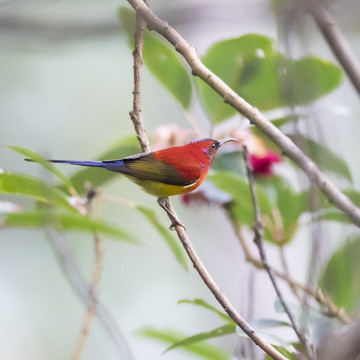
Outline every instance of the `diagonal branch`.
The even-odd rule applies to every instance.
[[[318,27],[322,33],[328,44],[349,78],[360,96],[360,65],[353,52],[348,44],[331,12],[327,8],[328,4],[321,0],[302,0],[305,2],[306,8],[309,13],[313,18]]]
[[[288,359],[279,352],[256,332],[237,311],[220,288],[211,276],[205,267],[189,239],[183,227],[175,224],[175,229],[182,244],[194,267],[206,285],[223,308],[233,321],[248,335],[251,340],[268,354],[271,358],[278,360],[284,360]],[[166,205],[172,214],[176,215],[175,211],[169,201]],[[170,215],[168,214],[170,220],[172,220]]]
[[[194,47],[190,46],[180,34],[167,23],[158,18],[142,0],[127,0],[130,4],[142,17],[146,22],[149,29],[154,30],[160,34],[173,45],[178,52],[183,56],[188,63],[194,76],[198,76],[218,93],[223,98],[224,102],[235,108],[239,112],[247,118],[275,143],[290,158],[303,170],[311,182],[315,183],[329,200],[333,204],[344,212],[356,225],[360,226],[360,209],[356,207],[352,201],[346,196],[322,173],[314,162],[309,158],[285,135],[269,121],[260,112],[241,97],[234,91],[221,79],[209,70],[200,60]]]
[[[287,315],[298,338],[303,345],[306,351],[310,358],[314,358],[312,350],[308,340],[299,327],[295,321],[294,317],[287,304],[283,297],[274,274],[273,270],[268,263],[264,245],[263,242],[263,227],[261,217],[261,212],[258,201],[255,188],[255,184],[253,172],[249,162],[248,153],[246,146],[243,146],[243,156],[245,164],[250,190],[255,219],[254,232],[254,242],[258,248],[261,260],[279,299]]]

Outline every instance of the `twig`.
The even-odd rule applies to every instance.
[[[89,291],[89,286],[80,271],[78,267],[71,251],[62,235],[50,228],[47,228],[46,235],[53,249],[59,263],[70,283],[76,293],[86,306],[91,302],[91,299]],[[119,357],[124,360],[133,360],[133,357],[129,348],[115,320],[107,308],[98,300],[96,308],[96,315],[98,319],[108,333],[114,344],[117,350]]]
[[[222,80],[208,69],[200,60],[194,47],[190,46],[180,34],[167,23],[158,18],[142,0],[128,0],[131,6],[142,16],[150,30],[155,30],[171,43],[175,48],[185,59],[191,68],[193,75],[199,77],[217,92],[223,98],[224,102],[233,107],[247,118],[274,142],[278,145],[280,149],[296,163],[304,172],[308,176],[309,180],[317,185],[328,199],[337,207],[347,214],[350,219],[360,227],[360,209],[356,207],[352,201],[346,196],[322,173],[314,162],[309,158],[285,135],[269,121],[261,113],[242,98],[234,91]]]
[[[103,249],[100,234],[94,230],[93,234],[94,238],[94,245],[95,255],[94,264],[91,287],[89,293],[90,291],[90,300],[81,333],[73,352],[71,360],[76,360],[80,359],[84,347],[89,335],[91,324],[96,312],[96,308],[98,301],[98,296],[97,291],[98,287],[101,277],[101,273],[103,266]],[[86,184],[87,188],[87,205],[88,213],[91,214],[91,209],[92,201],[96,198],[97,192],[90,184]],[[97,217],[100,215],[100,207],[94,216]]]
[[[353,322],[344,311],[342,308],[340,309],[333,303],[331,299],[324,296],[320,289],[314,291],[305,285],[293,279],[287,275],[275,269],[273,269],[274,274],[279,278],[286,282],[291,286],[298,288],[312,297],[321,305],[326,308],[326,315],[330,317],[336,317],[345,324],[349,324]],[[249,248],[246,240],[243,234],[241,226],[237,222],[236,218],[232,210],[231,206],[227,206],[224,208],[227,213],[230,220],[236,236],[239,241],[245,256],[245,260],[250,263],[258,269],[266,270],[265,269],[263,262],[257,259],[252,253]]]
[[[261,217],[261,213],[257,197],[255,188],[255,184],[253,172],[248,158],[248,154],[246,146],[243,146],[243,156],[246,168],[246,171],[249,183],[250,190],[255,219],[254,232],[254,242],[258,248],[260,257],[265,269],[267,272],[277,295],[287,315],[298,338],[305,348],[308,355],[314,359],[313,352],[308,341],[308,340],[297,325],[293,316],[283,297],[275,277],[272,269],[268,263],[264,245],[263,242],[263,227]]]
[[[148,141],[146,129],[143,124],[143,121],[141,113],[141,89],[142,59],[142,51],[144,42],[143,33],[145,23],[141,16],[137,12],[136,17],[136,31],[134,36],[135,40],[135,48],[133,52],[134,66],[133,64],[134,74],[134,80],[133,103],[133,110],[129,113],[135,129],[137,136],[139,142],[143,152],[148,152],[150,149],[149,141]]]
[[[96,308],[98,301],[97,290],[101,277],[103,248],[102,247],[100,235],[96,232],[94,232],[95,255],[95,259],[91,286],[90,293],[90,303],[89,303],[85,319],[80,336],[76,345],[71,359],[76,360],[80,359],[81,354],[83,350],[89,334],[91,324],[96,312]]]
[[[257,345],[271,357],[276,360],[278,359],[285,360],[286,358],[258,334],[255,331],[242,317],[233,306],[220,288],[208,272],[191,243],[183,227],[175,224],[175,229],[178,236],[194,267],[206,285],[223,308],[225,311],[233,320],[253,341]],[[166,205],[172,213],[176,215],[175,211],[170,202],[168,201]],[[169,214],[168,215],[171,221],[172,220]]]
[[[328,9],[328,3],[322,0],[303,0],[305,3],[307,11],[310,13],[334,54],[343,68],[359,95],[360,95],[360,65],[342,33],[336,21]]]

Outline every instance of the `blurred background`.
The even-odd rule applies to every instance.
[[[121,137],[134,134],[128,114],[132,107],[133,76],[131,51],[125,34],[116,18],[116,7],[127,5],[126,1],[105,0],[101,1],[0,0],[0,145],[20,145],[50,158],[79,159],[93,159]],[[180,267],[151,225],[133,210],[118,205],[106,204],[103,209],[103,217],[132,231],[146,245],[138,246],[104,238],[104,267],[99,291],[100,299],[107,307],[118,324],[134,357],[138,359],[184,359],[184,353],[179,349],[162,355],[165,345],[140,336],[139,331],[144,326],[179,330],[189,335],[219,326],[218,318],[201,309],[176,303],[181,299],[202,298],[216,306],[211,295],[192,268],[187,272]],[[85,307],[69,284],[43,231],[39,230],[3,230],[0,234],[0,358],[15,360],[68,359],[75,345],[84,319]],[[275,39],[279,48],[295,57],[311,53],[337,63],[310,18],[295,20],[290,32],[284,34],[285,24],[274,14],[272,2],[265,0],[224,0],[170,1],[150,0],[149,4],[155,13],[174,27],[202,54],[216,41],[253,32],[266,35]],[[185,207],[176,197],[173,202],[195,246],[211,274],[241,313],[246,315],[251,307],[255,318],[273,317],[275,296],[265,274],[256,273],[245,263],[243,254],[223,213],[215,207]],[[309,107],[327,144],[348,161],[356,189],[360,187],[360,163],[358,159],[358,143],[360,106],[358,95],[344,76],[343,84],[334,92]],[[143,86],[143,116],[150,136],[159,126],[174,123],[184,129],[189,127],[181,107],[144,67]],[[357,0],[346,0],[332,3],[335,16],[356,55],[360,58],[360,26],[358,20],[360,5]],[[99,321],[94,319],[82,359],[118,359],[120,354]],[[105,194],[113,194],[155,209],[165,225],[169,222],[153,198],[120,176],[102,189]],[[297,235],[297,239],[287,249],[292,275],[305,282],[309,243],[305,240],[310,230],[305,227]],[[93,242],[88,236],[70,232],[66,237],[83,273],[90,281],[93,265]],[[2,146],[0,152],[0,168],[40,176],[50,182],[55,180],[38,166],[24,162],[21,156]],[[235,336],[227,336],[212,342],[233,353],[239,339]],[[345,229],[331,227],[324,230],[330,247],[336,246],[337,235]],[[205,115],[194,100],[193,110],[202,125]],[[268,245],[271,262],[277,264],[277,254]],[[255,282],[253,293],[249,297],[249,282]],[[74,168],[61,167],[65,174],[70,174]],[[209,136],[209,129],[204,125],[203,136]]]

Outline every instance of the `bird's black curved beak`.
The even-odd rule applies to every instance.
[[[220,147],[226,143],[230,141],[234,141],[239,142],[239,140],[234,138],[223,138],[225,139],[218,140],[218,147]]]

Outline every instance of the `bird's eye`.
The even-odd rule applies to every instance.
[[[210,146],[214,149],[216,149],[216,143],[214,143]]]

